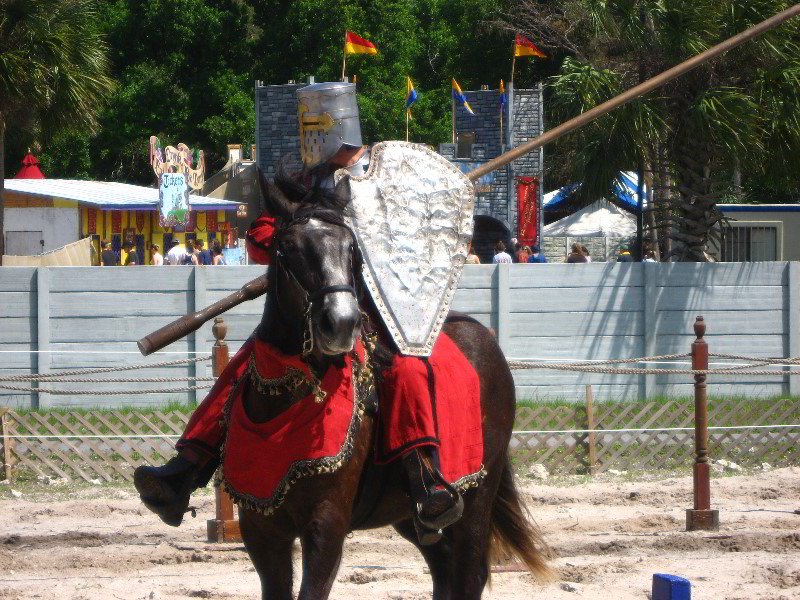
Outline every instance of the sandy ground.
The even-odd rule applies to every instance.
[[[800,507],[800,467],[714,479],[711,502],[721,511],[721,531],[684,533],[684,510],[691,504],[691,479],[687,477],[633,481],[617,476],[586,482],[585,477],[541,482],[521,478],[519,482],[530,509],[556,554],[552,562],[561,579],[542,585],[525,573],[496,573],[483,598],[520,598],[628,600],[649,598],[652,573],[675,573],[691,580],[694,600],[800,600],[800,515],[793,512]],[[209,492],[197,498],[198,516],[178,529],[167,527],[141,507],[132,489],[97,487],[58,492],[55,487],[30,488],[15,498],[8,486],[1,486],[0,499],[0,599],[24,598],[102,600],[114,599],[259,598],[259,581],[241,545],[212,545],[205,543],[205,520],[213,515],[213,500]],[[430,599],[430,580],[416,551],[389,529],[357,533],[346,542],[344,558],[331,597],[339,600]]]

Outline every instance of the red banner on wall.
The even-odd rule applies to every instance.
[[[211,210],[206,212],[206,232],[217,232],[217,211]]]
[[[97,210],[90,207],[87,211],[87,234],[97,234]]]
[[[121,221],[122,215],[121,211],[112,211],[111,213],[112,229],[112,233],[116,234],[121,233]]]
[[[532,247],[538,245],[537,231],[538,211],[538,179],[534,177],[517,177],[518,238],[521,245]]]

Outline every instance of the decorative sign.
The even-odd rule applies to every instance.
[[[145,224],[145,213],[141,211],[137,211],[135,216],[136,226],[137,230],[141,233],[143,231]]]
[[[238,204],[237,207],[236,217],[247,217],[248,209],[247,211],[248,208],[247,204]]]
[[[171,227],[184,226],[188,223],[190,209],[189,202],[189,188],[186,175],[182,173],[162,173],[159,177],[159,220],[161,227]]]
[[[112,230],[112,234],[117,234],[121,233],[121,216],[122,216],[120,211],[111,211]]]
[[[191,151],[189,147],[182,143],[178,144],[177,148],[172,146],[168,146],[162,149],[159,139],[155,136],[150,136],[150,162],[158,179],[163,173],[180,173],[185,175],[189,187],[194,190],[202,190],[204,183],[204,156],[202,150]],[[193,168],[193,158],[195,157]]]
[[[135,245],[136,237],[136,232],[135,228],[125,228],[123,231],[123,246],[127,244]]]
[[[206,228],[207,232],[217,232],[217,212],[212,210],[206,212]]]

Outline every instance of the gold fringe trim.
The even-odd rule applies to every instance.
[[[352,455],[354,440],[359,428],[365,409],[367,399],[374,389],[374,378],[368,357],[363,366],[355,357],[352,362],[353,412],[346,437],[339,452],[333,456],[295,462],[291,464],[286,474],[278,483],[272,495],[265,499],[237,491],[226,478],[224,472],[224,453],[228,440],[231,407],[239,386],[247,381],[249,373],[235,382],[225,406],[224,413],[226,437],[221,456],[221,468],[215,481],[216,486],[221,485],[237,505],[246,509],[260,512],[265,515],[270,515],[283,503],[291,487],[304,478],[336,471],[349,461]]]

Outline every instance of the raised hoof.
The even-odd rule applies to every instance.
[[[417,513],[418,521],[427,529],[436,531],[447,527],[458,521],[462,515],[464,506],[462,497],[458,494],[453,495],[445,489],[435,491],[420,507]]]
[[[188,509],[191,490],[192,473],[187,472],[185,477],[163,477],[159,468],[140,466],[134,472],[134,484],[145,507],[157,514],[162,521],[170,526],[177,527],[181,524],[183,516]]]
[[[442,537],[442,532],[439,530],[430,529],[423,525],[415,515],[413,520],[418,540],[421,546],[429,546],[438,543]]]

